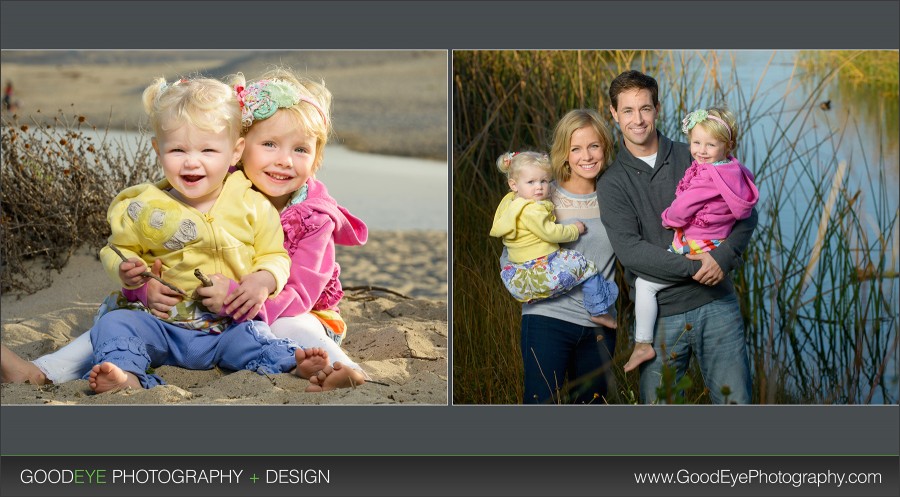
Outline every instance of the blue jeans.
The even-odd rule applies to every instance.
[[[524,404],[545,403],[603,404],[613,382],[611,354],[615,349],[616,332],[602,327],[587,327],[540,315],[524,314],[521,323],[521,347],[524,366]]]
[[[640,366],[640,398],[642,403],[652,403],[665,401],[657,398],[657,389],[662,383],[664,365],[674,370],[673,388],[686,372],[692,355],[696,356],[704,381],[709,390],[711,401],[716,404],[729,403],[747,404],[751,402],[751,382],[749,362],[742,319],[736,296],[730,295],[684,313],[657,318],[654,340],[656,357]],[[722,389],[727,387],[730,392],[726,395]]]
[[[170,365],[191,369],[210,369],[216,365],[231,370],[247,369],[261,373],[276,373],[287,372],[297,366],[294,352],[298,347],[293,340],[276,338],[265,323],[260,321],[248,321],[233,324],[220,334],[214,334],[183,328],[156,318],[148,313],[136,310],[118,309],[103,315],[89,332],[94,352],[94,364],[109,361],[125,371],[132,372],[146,389],[165,383],[158,375],[146,373],[147,368]]]

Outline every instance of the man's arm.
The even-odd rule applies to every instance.
[[[726,275],[744,263],[742,255],[749,245],[753,233],[758,223],[758,213],[754,206],[749,217],[743,220],[736,222],[731,232],[725,240],[714,250],[713,249],[710,253]]]
[[[625,191],[608,179],[602,178],[598,185],[598,199],[601,209],[601,218],[617,258],[628,269],[642,276],[647,276],[657,281],[676,283],[691,279],[695,272],[701,267],[700,263],[670,252],[643,239],[640,228],[642,223]],[[661,225],[661,220],[657,218],[653,220],[654,228]]]

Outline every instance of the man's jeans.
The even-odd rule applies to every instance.
[[[696,357],[705,383],[709,390],[711,401],[716,404],[729,403],[747,404],[751,401],[751,383],[749,363],[742,319],[736,296],[730,295],[684,313],[658,318],[655,329],[654,346],[656,357],[640,366],[640,397],[642,403],[664,402],[666,399],[657,399],[657,390],[663,380],[663,366],[674,369],[675,374],[672,389],[687,371],[692,353]]]

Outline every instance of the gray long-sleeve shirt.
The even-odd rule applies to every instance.
[[[701,267],[701,263],[667,251],[675,232],[662,227],[661,214],[674,200],[676,186],[691,163],[689,147],[686,143],[674,142],[658,132],[659,148],[654,168],[635,157],[620,142],[617,158],[599,179],[597,191],[604,225],[616,255],[626,270],[626,278],[631,288],[637,275],[649,280],[674,284],[658,294],[660,316],[667,316],[682,313],[731,294],[734,290],[729,273],[742,263],[742,254],[747,247],[759,217],[755,208],[749,218],[736,223],[732,232],[722,244],[710,253],[726,275],[721,284],[711,287],[699,284],[691,278]]]
[[[587,228],[586,233],[580,236],[577,241],[561,244],[561,247],[581,252],[587,259],[593,261],[601,275],[608,280],[613,280],[615,270],[614,261],[614,254],[602,223],[596,193],[576,194],[557,186],[551,196],[555,207],[554,212],[560,224],[570,224],[578,220],[582,221]],[[522,310],[523,314],[535,314],[562,320],[576,325],[588,327],[597,327],[598,325],[590,320],[590,315],[584,307],[582,285],[578,285],[567,293],[557,298],[539,301],[532,304],[523,304]],[[505,248],[501,258],[501,264],[507,261]],[[611,306],[610,313],[615,316],[615,306]]]

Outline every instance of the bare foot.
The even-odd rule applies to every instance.
[[[590,319],[593,322],[611,329],[616,329],[617,325],[616,320],[609,314],[603,314],[596,316],[591,316]]]
[[[38,385],[52,383],[41,370],[33,363],[23,359],[4,345],[0,344],[0,380],[4,383],[28,383]]]
[[[355,387],[365,383],[365,375],[360,371],[352,368],[346,367],[340,362],[335,362],[333,366],[333,371],[326,375],[323,382],[320,378],[315,376],[310,378],[311,385],[307,387],[306,392],[317,392],[333,390],[339,388]]]
[[[654,358],[657,355],[651,343],[636,343],[632,353],[624,367],[624,371],[627,372],[634,370],[642,363]]]
[[[298,366],[291,371],[291,373],[302,378],[307,379],[317,376],[324,378],[327,373],[322,372],[328,367],[328,357],[327,353],[324,349],[318,347],[305,349],[297,348],[295,352],[295,358]]]
[[[138,379],[134,374],[123,370],[114,364],[107,362],[93,366],[88,379],[91,389],[97,393],[101,393],[113,390],[118,390],[126,387],[143,388]]]

